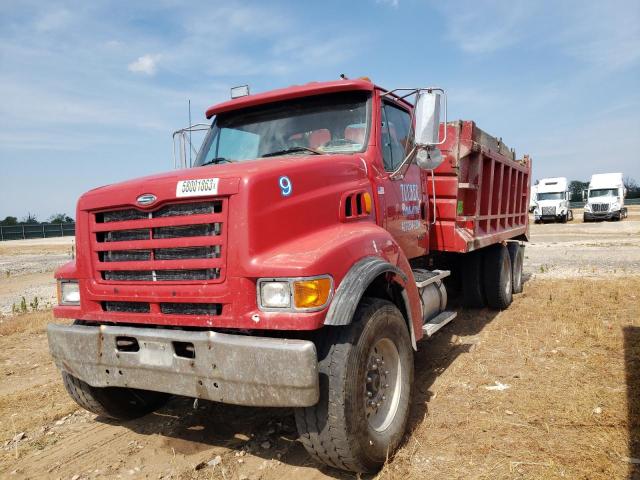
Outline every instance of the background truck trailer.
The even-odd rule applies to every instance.
[[[566,177],[556,177],[552,178],[545,178],[541,179],[537,186],[536,199],[536,207],[534,211],[535,222],[538,223],[546,221],[558,221],[564,223],[573,219],[573,213],[569,206],[569,197],[570,193],[568,187],[569,183]]]
[[[513,151],[468,120],[439,124],[442,91],[435,89],[388,91],[366,80],[344,80],[303,85],[234,99],[208,109],[206,117],[214,119],[193,167],[104,187],[83,194],[77,208],[77,259],[56,271],[61,304],[53,310],[57,317],[76,319],[73,325],[49,325],[49,347],[70,395],[85,409],[117,419],[135,418],[159,408],[171,394],[244,405],[293,407],[301,441],[313,457],[329,465],[358,472],[375,471],[397,447],[406,428],[413,381],[413,353],[422,337],[429,337],[457,315],[447,309],[446,279],[453,270],[452,289],[459,285],[466,305],[506,308],[522,287],[523,245],[528,235],[529,158],[517,160]],[[414,94],[415,106],[405,99]]]
[[[627,214],[627,210],[624,204],[624,200],[626,193],[626,189],[624,185],[622,173],[605,173],[592,175],[588,189],[583,194],[583,199],[587,201],[584,208],[583,221],[585,222],[599,220],[620,220],[626,218]]]

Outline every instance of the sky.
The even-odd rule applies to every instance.
[[[171,132],[188,124],[187,101],[191,100],[193,122],[203,121],[206,107],[229,98],[230,86],[249,84],[252,93],[311,81],[336,79],[343,73],[350,77],[367,76],[385,88],[439,86],[447,89],[449,119],[473,119],[483,130],[500,137],[520,155],[527,153],[533,158],[533,180],[556,175],[586,181],[592,173],[620,171],[640,182],[640,4],[639,0],[583,1],[475,1],[383,0],[303,2],[213,1],[40,1],[25,0],[0,2],[0,219],[8,215],[24,218],[29,211],[43,221],[55,213],[75,214],[76,199],[84,192],[98,186],[173,169]]]

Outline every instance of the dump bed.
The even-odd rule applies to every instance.
[[[424,173],[423,178],[430,198],[429,211],[432,224],[430,231],[430,247],[431,251],[467,252],[509,239],[528,239],[528,208],[529,202],[531,162],[528,156],[516,161],[514,150],[509,149],[500,139],[491,136],[477,127],[473,121],[456,121],[440,126],[441,139],[446,127],[446,142],[440,147],[445,161],[436,169],[433,179],[430,173]]]

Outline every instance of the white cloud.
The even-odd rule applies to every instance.
[[[128,70],[134,73],[142,73],[151,76],[155,75],[157,68],[157,64],[160,57],[159,55],[146,54],[140,57],[136,60],[128,65]]]
[[[462,1],[462,2],[438,4],[434,6],[444,12],[446,23],[447,37],[462,50],[471,54],[482,54],[491,53],[511,46],[519,42],[526,31],[526,18],[532,14],[533,3],[520,1],[504,2],[497,1],[487,2],[479,6],[476,2]]]
[[[62,9],[46,13],[36,20],[35,25],[35,29],[40,32],[47,32],[61,29],[68,26],[71,23],[73,16],[68,10]]]
[[[494,0],[479,4],[470,0],[461,0],[455,3],[432,3],[433,7],[443,14],[447,38],[462,51],[473,55],[490,54],[510,48],[522,48],[522,55],[532,52],[549,52],[549,57],[559,53],[576,60],[593,71],[600,69],[624,69],[640,63],[640,11],[637,0],[613,0],[606,2],[531,2],[520,0],[506,1]]]
[[[567,8],[561,13],[564,27],[552,37],[552,42],[569,55],[595,68],[614,69],[624,69],[640,62],[640,9],[636,0],[624,0],[615,2],[586,2],[580,6],[577,15],[575,10]]]

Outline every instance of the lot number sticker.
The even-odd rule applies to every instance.
[[[206,179],[202,179],[184,180],[178,181],[176,188],[176,197],[188,197],[212,195],[217,195],[219,178],[210,178]]]

